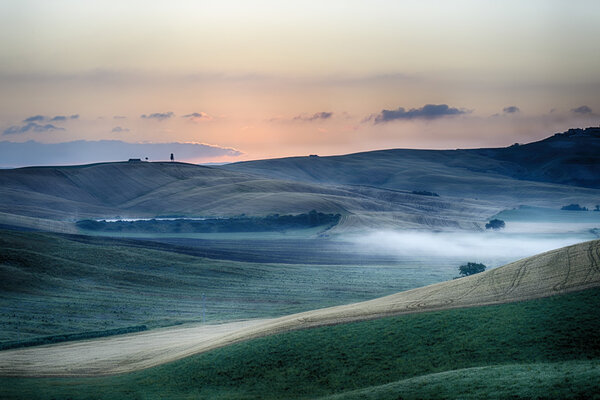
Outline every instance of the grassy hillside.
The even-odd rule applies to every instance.
[[[46,347],[0,352],[0,374],[24,376],[90,376],[129,372],[164,364],[195,354],[260,337],[291,331],[411,313],[499,304],[549,296],[569,292],[600,287],[600,241],[596,240],[551,251],[471,276],[397,293],[363,302],[313,310],[270,319],[250,320],[243,323],[232,323],[178,327],[123,336]],[[245,290],[253,290],[252,285]]]
[[[354,254],[339,254],[340,249],[312,241],[276,242],[262,256],[260,240],[252,247],[238,247],[235,242],[228,242],[219,252],[147,242],[9,231],[0,231],[0,342],[31,339],[35,337],[121,328],[144,324],[151,328],[187,322],[201,322],[205,304],[205,321],[210,322],[248,318],[271,317],[328,306],[364,300],[448,279],[455,273],[455,265],[451,261],[428,263],[415,262],[376,264],[384,260],[374,259],[368,267],[355,264],[365,262]],[[255,263],[207,259],[204,255],[248,260],[271,261],[278,259],[280,251],[286,253],[286,261],[295,264]],[[325,259],[329,265],[319,265]],[[339,260],[340,265],[331,265]]]
[[[286,333],[237,344],[136,373],[98,378],[36,378],[0,378],[0,396],[9,399],[50,399],[55,398],[94,399],[143,398],[277,399],[310,398],[345,392],[343,398],[374,398],[387,399],[406,398],[591,398],[598,393],[600,378],[600,340],[597,333],[600,328],[600,289],[589,290],[518,303],[408,315]]]
[[[320,398],[322,400],[374,400],[397,399],[409,400],[436,399],[492,399],[496,400],[513,399],[598,399],[600,391],[600,360],[589,360],[501,365],[468,368],[414,377],[383,385]]]
[[[512,205],[522,204],[553,207],[568,204],[571,198],[573,202],[594,205],[600,197],[600,135],[584,136],[558,135],[540,142],[497,149],[445,150],[421,150],[399,149],[376,151],[329,157],[296,157],[235,163],[221,167],[230,171],[249,173],[280,179],[293,179],[304,182],[338,184],[366,185],[383,188],[402,190],[431,191],[444,196],[458,196],[491,200],[497,204]],[[591,189],[567,187],[563,185],[583,186]]]
[[[515,166],[512,170],[505,171],[507,175],[520,179],[556,183],[594,188],[600,188],[600,127],[584,129],[571,129],[563,133],[559,133],[540,141],[522,145],[493,149],[481,149],[473,150],[473,153]]]
[[[395,149],[328,157],[297,157],[237,163],[215,168],[182,163],[123,162],[61,167],[32,167],[0,171],[0,224],[69,231],[69,227],[48,224],[47,219],[71,223],[83,219],[172,215],[192,217],[285,214],[300,214],[311,210],[344,215],[334,232],[344,232],[349,230],[409,228],[448,229],[477,229],[491,216],[504,209],[522,205],[550,207],[555,208],[575,202],[593,208],[600,200],[599,160],[600,138],[591,134],[565,134],[527,145],[497,149],[446,150],[442,151]],[[422,196],[426,192],[435,192],[441,196]],[[43,220],[27,219],[22,216]]]
[[[247,215],[252,216],[263,216],[271,214],[297,214],[315,210],[325,213],[339,213],[345,216],[341,222],[365,226],[365,218],[353,218],[374,213],[380,216],[391,226],[472,228],[491,214],[501,210],[500,206],[472,200],[461,200],[414,195],[409,191],[399,191],[377,188],[318,184],[260,177],[220,169],[180,163],[139,163],[108,163],[66,167],[34,167],[0,171],[0,223],[36,228],[35,220],[23,220],[20,216],[73,222],[84,219],[126,217],[154,217],[162,215],[172,215],[192,217],[214,217]],[[381,226],[381,221],[375,221],[373,226]]]

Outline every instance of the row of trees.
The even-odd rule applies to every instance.
[[[577,203],[573,203],[562,207],[561,210],[574,211],[589,211],[587,207],[583,206],[581,206]],[[595,211],[600,212],[600,205],[596,205],[593,211]]]

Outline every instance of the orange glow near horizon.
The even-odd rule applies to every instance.
[[[381,0],[371,2],[337,1],[278,2],[263,0],[250,4],[240,1],[151,3],[133,0],[108,5],[103,2],[25,0],[0,4],[0,57],[7,62],[0,64],[0,141],[36,141],[50,143],[78,140],[120,140],[128,142],[202,142],[242,151],[239,160],[309,154],[340,154],[384,148],[444,148],[498,146],[535,140],[566,129],[599,124],[600,106],[600,24],[600,3],[592,1],[570,2],[534,0],[530,2],[428,1],[396,2]],[[427,115],[426,105],[446,105],[445,111]],[[56,116],[80,115],[77,119],[51,120]],[[26,120],[39,115],[45,118],[32,124]]]

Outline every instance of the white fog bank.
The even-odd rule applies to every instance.
[[[547,251],[597,238],[589,232],[566,234],[517,234],[494,232],[443,232],[439,233],[410,231],[376,231],[366,234],[349,236],[345,238],[355,244],[360,251],[398,256],[402,258],[442,258],[463,259],[467,261],[507,262],[534,255]]]

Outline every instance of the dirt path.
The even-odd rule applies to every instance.
[[[11,350],[0,351],[0,376],[87,376],[123,373],[150,367],[216,348],[254,338],[287,331],[402,314],[509,302],[543,297],[600,286],[600,241],[596,240],[548,252],[473,276],[411,290],[364,302],[310,311],[277,318],[226,323],[221,325],[183,326],[91,340]]]

